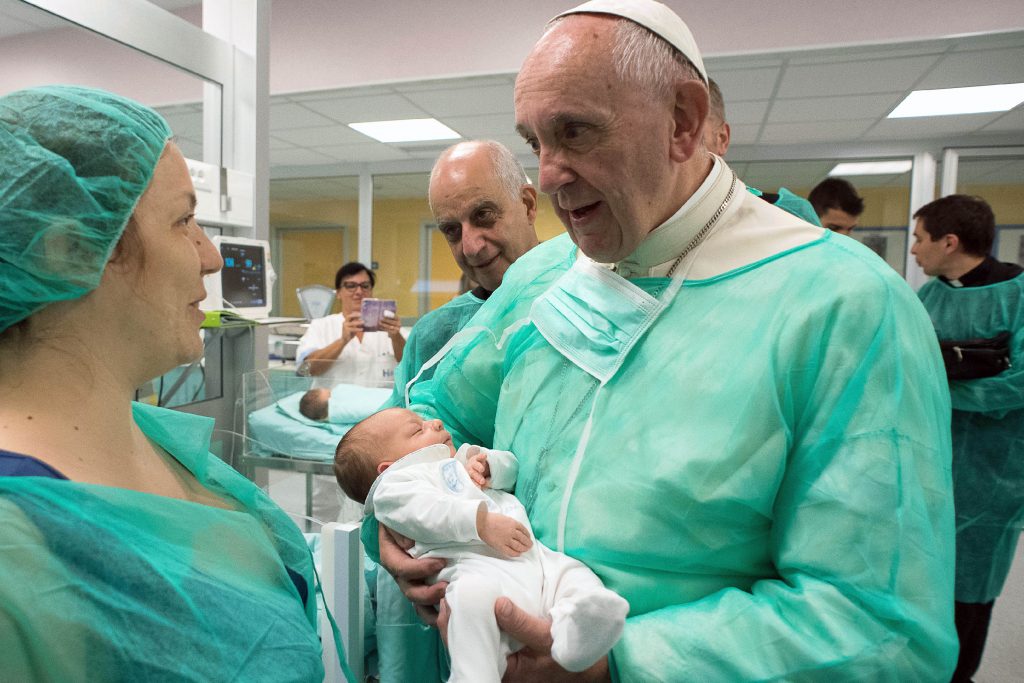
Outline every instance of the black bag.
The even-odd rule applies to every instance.
[[[994,376],[1011,367],[1009,355],[1009,344],[1011,337],[1010,332],[1003,332],[990,339],[940,340],[940,346],[948,380],[967,380]]]

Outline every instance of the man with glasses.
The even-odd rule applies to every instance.
[[[362,299],[372,297],[375,277],[371,270],[359,262],[350,262],[339,268],[335,278],[336,296],[342,307],[342,312],[311,321],[309,328],[300,341],[296,361],[314,376],[325,376],[335,382],[345,382],[370,386],[380,386],[393,382],[395,367],[403,355],[405,340],[401,333],[399,316],[380,319],[380,331],[365,332],[361,315]]]

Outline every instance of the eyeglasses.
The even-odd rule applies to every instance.
[[[363,291],[368,291],[372,290],[373,286],[370,282],[342,282],[342,288],[349,291],[353,291],[361,287]]]

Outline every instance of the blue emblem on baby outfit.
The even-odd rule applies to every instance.
[[[442,465],[441,472],[444,483],[449,490],[454,493],[459,493],[463,491],[464,485],[459,476],[458,468],[459,464],[456,460],[449,460]]]

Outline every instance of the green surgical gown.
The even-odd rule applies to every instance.
[[[986,286],[954,288],[938,280],[927,282],[918,293],[930,315],[940,340],[990,338],[1002,332],[1011,332],[1011,368],[994,377],[951,381],[954,494],[957,526],[956,599],[961,602],[984,603],[994,600],[1000,593],[1010,568],[1024,518],[1024,332],[1024,273],[1010,280]]]
[[[765,199],[770,203],[797,217],[802,219],[815,226],[821,227],[820,220],[810,202],[784,187],[780,187],[774,195],[767,194],[756,188],[747,186],[747,190],[752,194],[761,198],[770,197],[771,200]]]
[[[431,359],[452,337],[466,325],[483,303],[482,299],[469,292],[465,292],[444,305],[424,315],[413,327],[406,342],[402,360],[396,368],[394,389],[391,396],[380,408],[405,407],[405,385],[415,377],[425,363]],[[430,368],[425,371],[418,381],[424,381],[433,376],[434,368]]]
[[[303,537],[292,521],[256,486],[208,452],[213,420],[135,403],[133,416],[142,430],[192,472],[203,485],[239,507],[235,511],[123,489],[38,477],[0,477],[0,681],[322,681],[324,673],[320,645],[315,629],[316,611],[312,560]],[[305,581],[309,597],[304,605],[289,570]]]
[[[516,494],[524,503],[539,541],[583,561],[631,605],[623,637],[609,655],[614,679],[621,681],[871,680],[878,681],[938,680],[951,674],[957,655],[952,599],[953,528],[948,401],[942,365],[928,317],[908,286],[863,245],[827,234],[808,244],[706,280],[688,281],[604,387],[554,349],[531,322],[519,327],[537,296],[571,267],[577,250],[565,235],[544,243],[516,262],[473,321],[489,331],[455,346],[430,381],[413,387],[412,407],[426,415],[441,418],[459,443],[473,441],[515,451],[521,462]],[[592,433],[576,472],[570,467],[592,406]],[[650,277],[632,282],[651,294],[661,293],[668,280]],[[563,495],[575,477],[565,509],[564,546],[557,547]],[[745,202],[741,217],[762,210]]]

